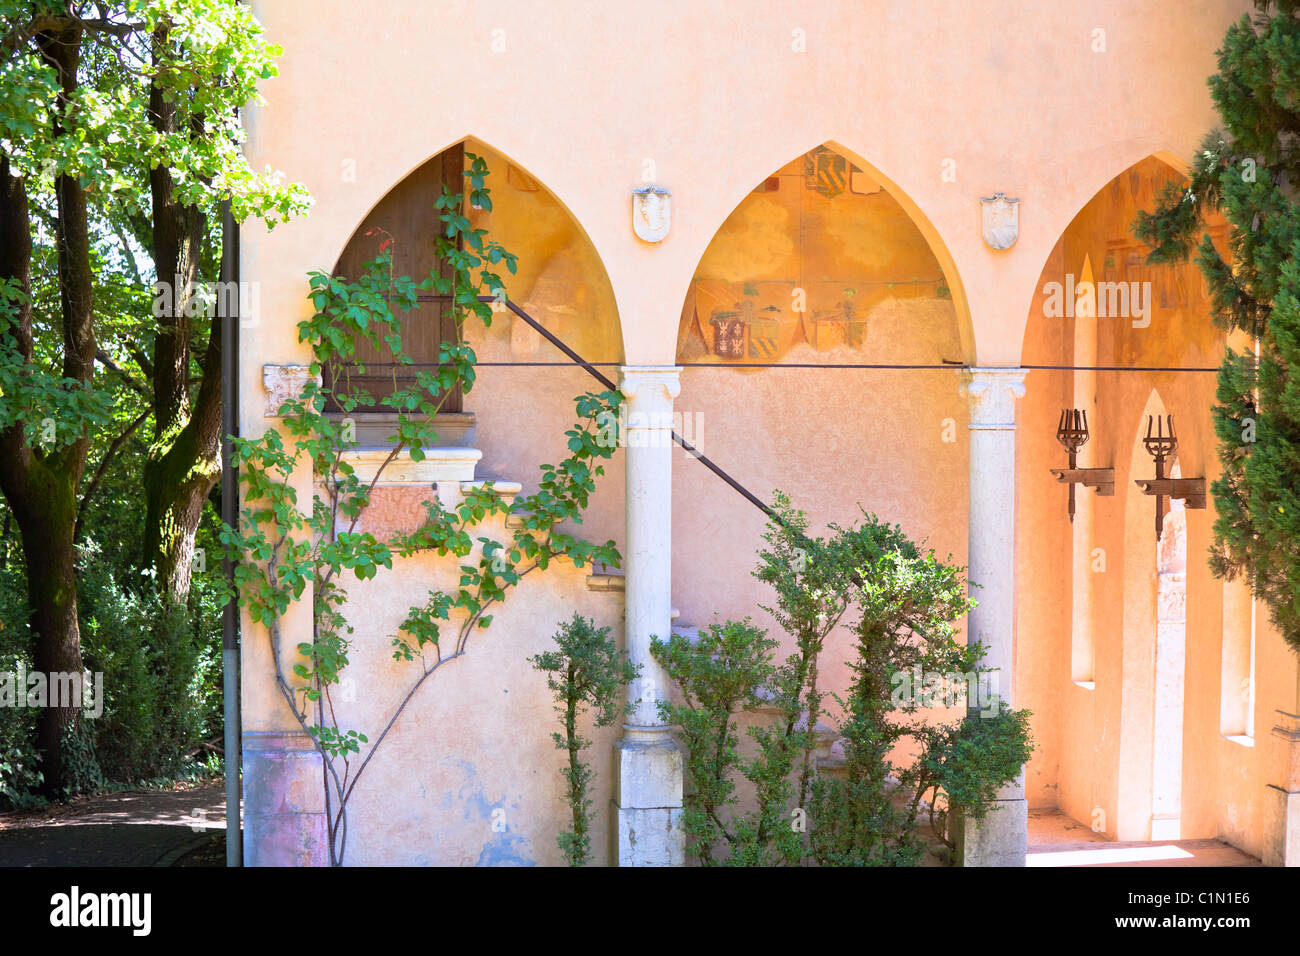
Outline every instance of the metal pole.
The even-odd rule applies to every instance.
[[[224,762],[226,799],[226,858],[228,867],[242,866],[240,713],[239,662],[239,602],[232,596],[223,610],[223,648]],[[238,523],[238,481],[232,462],[232,437],[238,433],[238,389],[239,295],[227,293],[217,297],[219,303],[228,304],[216,317],[221,322],[222,364],[222,520],[233,528]],[[239,289],[239,229],[227,200],[222,205],[222,240],[221,281],[235,286],[223,285],[222,290]],[[223,561],[223,572],[233,586],[234,562],[227,556]]]

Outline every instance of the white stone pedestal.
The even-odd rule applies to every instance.
[[[626,649],[631,663],[640,667],[640,679],[629,687],[623,737],[616,747],[616,774],[612,811],[615,861],[618,866],[675,866],[684,864],[684,835],[680,826],[683,785],[683,757],[659,713],[657,701],[668,696],[668,679],[650,653],[651,636],[667,639],[671,629],[672,407],[680,388],[678,367],[629,366],[622,369],[620,388],[625,398],[626,535],[625,550]]]
[[[1275,716],[1276,722],[1270,734],[1269,745],[1271,749],[1269,771],[1270,782],[1265,789],[1264,818],[1264,842],[1262,861],[1266,866],[1300,866],[1300,716],[1279,710]]]
[[[984,666],[996,671],[996,690],[1007,706],[1014,707],[1014,625],[1016,574],[1015,547],[1015,400],[1023,396],[1026,370],[1015,368],[970,368],[963,386],[970,408],[969,541],[968,576],[977,605],[968,616],[967,639],[985,645]],[[962,820],[958,825],[958,856],[963,866],[1024,866],[1027,850],[1027,810],[1022,775],[1000,792],[998,803],[982,821]],[[978,709],[971,709],[972,718],[978,719]]]

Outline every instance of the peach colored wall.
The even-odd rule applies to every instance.
[[[843,370],[823,373],[776,369],[748,373],[729,370],[687,369],[677,406],[703,419],[702,451],[758,496],[767,501],[778,487],[809,515],[814,531],[822,534],[830,521],[848,525],[860,517],[859,504],[963,565],[966,559],[967,411],[957,389],[957,371],[940,370],[921,372]],[[679,449],[674,452],[673,597],[684,621],[703,626],[714,619],[750,616],[783,638],[783,654],[794,649],[758,605],[771,603],[771,592],[751,577],[764,526],[764,515]],[[842,665],[851,653],[851,636],[843,626],[830,636],[823,671],[828,689],[844,694],[850,675]],[[949,418],[956,442],[944,442],[944,420]],[[905,382],[908,398],[902,401],[896,390]]]
[[[313,191],[313,215],[270,232],[243,231],[243,276],[260,283],[261,316],[244,334],[240,408],[246,435],[265,428],[260,364],[302,361],[295,323],[309,314],[304,274],[331,266],[363,218],[398,181],[448,145],[469,136],[535,179],[556,198],[546,220],[572,230],[559,242],[528,234],[529,217],[500,214],[493,231],[540,272],[525,296],[534,295],[550,261],[593,289],[593,322],[617,319],[622,349],[599,347],[601,360],[666,365],[676,354],[683,299],[713,237],[755,186],[812,147],[828,143],[884,184],[924,237],[951,287],[956,358],[984,365],[1069,362],[1070,329],[1039,320],[1044,276],[1080,267],[1069,224],[1117,175],[1150,155],[1185,161],[1215,120],[1203,85],[1224,27],[1251,6],[1244,1],[1067,4],[834,2],[795,12],[780,3],[707,4],[671,0],[656,7],[651,30],[619,4],[445,5],[389,0],[382,16],[360,16],[343,0],[254,0],[255,11],[286,52],[263,106],[247,111],[253,165],[273,164]],[[954,372],[686,370],[678,409],[703,415],[703,449],[761,497],[782,486],[809,510],[815,524],[849,520],[858,501],[965,562],[967,508],[966,412]],[[1051,432],[1072,391],[1066,372],[1034,371],[1019,409],[1019,605],[1016,677],[1020,704],[1034,709],[1038,748],[1025,782],[1034,806],[1059,805],[1081,821],[1102,806],[1113,832],[1119,789],[1117,663],[1122,631],[1122,587],[1101,588],[1095,603],[1098,691],[1084,691],[1069,680],[1069,534],[1063,489],[1045,471],[1064,462]],[[1189,514],[1189,622],[1183,806],[1185,835],[1222,834],[1255,851],[1262,757],[1218,736],[1217,584],[1202,570],[1210,512]],[[757,587],[750,577],[762,516],[697,464],[674,451],[674,598],[687,620],[756,612]],[[479,475],[531,483],[537,462],[558,458],[574,395],[592,386],[580,370],[484,369],[466,407],[478,415]],[[1125,568],[1124,504],[1137,417],[1154,386],[1170,409],[1207,409],[1214,378],[1101,375],[1102,402],[1084,463],[1116,466],[1117,497],[1096,500],[1096,536],[1113,579]],[[1099,362],[1214,365],[1217,346],[1186,323],[1163,337],[1120,336],[1100,342]],[[1295,705],[1295,661],[1261,626],[1257,728],[1264,739],[1274,707]],[[265,643],[246,621],[244,711],[247,730],[278,728],[285,720],[266,680]],[[630,228],[630,196],[650,163],[655,181],[673,190],[673,229],[660,244],[641,243]],[[1021,199],[1021,235],[1012,250],[994,253],[980,239],[978,199],[998,190]],[[485,689],[502,666],[511,681],[527,681],[517,662],[553,629],[550,619],[519,625],[517,641],[462,686]],[[622,538],[622,471],[617,460],[596,499],[588,529],[592,536]],[[1210,424],[1183,412],[1184,475],[1214,471]],[[551,610],[589,600],[567,583],[536,598]],[[509,759],[548,772],[545,742],[512,752]],[[383,846],[373,812],[357,821],[359,845]],[[290,644],[311,626],[297,611],[287,623]],[[539,861],[550,851],[538,828],[530,837]],[[957,442],[941,440],[946,417],[956,421]],[[538,718],[539,698],[510,717]],[[790,48],[795,30],[806,31],[806,53]],[[1095,52],[1096,30],[1105,31],[1106,52]],[[552,213],[561,206],[573,216],[568,227]],[[389,598],[412,586],[406,571]]]
[[[544,572],[533,572],[495,610],[492,626],[471,636],[465,656],[443,666],[418,691],[361,779],[349,805],[347,862],[351,865],[564,865],[554,836],[570,824],[561,771],[567,756],[555,747],[550,734],[562,730],[544,675],[532,669],[526,658],[553,648],[551,636],[575,611],[610,629],[621,644],[622,594],[587,590],[587,571],[558,562]],[[458,562],[422,555],[396,561],[393,570],[366,582],[349,581],[347,614],[357,632],[343,687],[333,695],[341,726],[359,728],[375,741],[404,694],[420,674],[420,662],[394,661],[390,642],[411,605],[421,603],[430,588],[455,589]],[[586,754],[595,773],[590,792],[595,812],[592,836],[592,860],[602,864],[608,856],[604,809],[611,799],[611,751],[617,728],[592,728],[590,715],[580,721],[579,731],[594,742]],[[478,531],[496,540],[509,540],[498,518]]]
[[[309,188],[318,200],[312,217],[278,229],[265,239],[246,233],[249,260],[273,253],[276,273],[293,277],[333,260],[364,214],[402,177],[452,142],[473,134],[544,182],[574,214],[606,265],[619,307],[627,360],[652,364],[672,361],[680,297],[717,228],[755,184],[813,146],[831,141],[894,186],[965,291],[979,362],[1012,365],[1018,360],[1027,305],[1043,261],[1074,214],[1110,177],[1145,156],[1166,151],[1189,157],[1214,119],[1202,80],[1214,69],[1213,50],[1226,25],[1249,6],[1240,0],[1188,5],[1170,0],[1140,6],[1113,0],[1080,5],[937,2],[835,2],[796,12],[778,2],[711,4],[674,0],[656,6],[653,30],[618,4],[432,5],[420,0],[389,0],[382,15],[361,16],[344,0],[260,0],[253,5],[272,39],[285,45],[279,77],[264,84],[268,104],[247,114],[253,165],[272,162]],[[674,227],[662,244],[643,244],[630,232],[630,189],[640,184],[649,160],[656,180],[674,190]],[[1012,254],[993,253],[980,239],[978,197],[998,190],[1023,199],[1021,239]],[[293,351],[292,340],[267,329],[266,349]],[[297,298],[275,296],[269,312],[285,308]],[[803,31],[807,51],[794,52],[795,30]],[[944,181],[945,160],[952,160],[956,181]],[[1095,52],[1097,30],[1104,30],[1105,52]]]
[[[1020,409],[1019,474],[1020,527],[1019,558],[1042,571],[1020,592],[1018,677],[1031,696],[1047,703],[1034,726],[1041,749],[1029,767],[1030,797],[1037,806],[1058,806],[1070,816],[1120,839],[1150,839],[1155,592],[1154,500],[1138,493],[1132,479],[1154,475],[1154,465],[1139,442],[1147,415],[1161,410],[1175,414],[1180,443],[1177,459],[1183,476],[1213,479],[1219,474],[1211,414],[1216,376],[1206,372],[1097,372],[1092,439],[1080,454],[1081,467],[1115,467],[1115,497],[1095,497],[1092,528],[1069,526],[1063,488],[1045,470],[1065,465],[1065,453],[1053,439],[1058,408],[1083,404],[1067,371],[1034,371]],[[1262,807],[1274,710],[1294,707],[1297,663],[1259,609],[1256,672],[1256,747],[1224,738],[1220,730],[1224,583],[1211,575],[1207,563],[1214,514],[1212,497],[1206,510],[1188,510],[1186,663],[1183,718],[1181,836],[1187,838],[1220,836],[1257,855],[1262,849]],[[1122,172],[1079,212],[1044,268],[1039,285],[1090,265],[1097,280],[1151,280],[1154,306],[1150,328],[1134,328],[1128,318],[1097,318],[1097,365],[1215,368],[1222,354],[1224,335],[1209,323],[1205,284],[1195,267],[1128,267],[1129,254],[1145,254],[1128,229],[1137,208],[1148,208],[1162,182],[1177,173],[1149,158]],[[1106,570],[1094,579],[1092,626],[1096,649],[1095,689],[1085,689],[1071,679],[1071,535],[1082,534],[1105,552]],[[1073,358],[1073,319],[1046,317],[1039,302],[1030,312],[1023,361],[1027,364],[1069,364]],[[1039,668],[1025,656],[1036,646],[1049,647],[1050,665]],[[1056,767],[1055,784],[1039,790],[1031,784]],[[1221,243],[1222,223],[1209,230]]]

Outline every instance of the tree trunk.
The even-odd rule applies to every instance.
[[[183,604],[188,596],[195,559],[195,542],[204,504],[220,475],[220,423],[221,401],[219,324],[215,320],[204,366],[205,371],[194,413],[170,442],[166,433],[156,435],[145,464],[143,480],[146,499],[145,558],[156,572],[161,590],[174,604]]]
[[[42,758],[43,792],[52,796],[71,781],[63,759],[64,736],[78,726],[81,713],[76,701],[54,698],[55,674],[76,675],[79,682],[84,668],[81,652],[76,584],[75,553],[72,536],[76,510],[76,488],[68,481],[59,479],[58,467],[36,461],[28,472],[28,495],[13,495],[7,481],[5,491],[11,503],[19,529],[26,559],[28,599],[33,611],[31,622],[35,640],[33,667],[46,676],[50,696],[37,719],[37,746]],[[15,498],[24,503],[16,506]]]
[[[220,321],[213,317],[202,369],[202,378],[197,398],[190,402],[190,380],[192,315],[206,226],[202,210],[177,203],[171,171],[163,164],[150,172],[153,221],[152,253],[158,281],[170,288],[155,341],[153,358],[154,432],[144,469],[145,512],[144,562],[156,571],[159,588],[176,605],[187,601],[195,555],[195,541],[204,503],[220,475],[221,375]],[[174,102],[168,102],[156,86],[151,92],[149,110],[152,123],[161,134],[176,134],[182,122]],[[160,52],[169,40],[165,27],[154,34],[155,49]],[[201,135],[201,125],[191,119],[190,129]]]
[[[75,439],[48,452],[29,444],[21,424],[0,433],[0,487],[9,502],[20,531],[26,561],[28,593],[35,641],[34,664],[45,675],[83,673],[77,604],[74,537],[77,509],[77,493],[90,442],[84,427]],[[93,292],[85,195],[78,178],[61,173],[56,180],[58,275],[62,325],[64,378],[88,386],[92,380],[96,348],[93,321]],[[24,292],[30,292],[31,238],[25,184],[11,173],[8,156],[0,161],[0,279],[15,279]],[[80,720],[80,709],[67,699],[49,700],[38,716],[37,737],[46,794],[54,794],[69,782],[63,755],[63,738]],[[63,92],[54,116],[55,135],[61,134],[60,113],[77,84],[81,30],[71,26],[41,38],[42,54],[58,72]],[[33,361],[31,308],[22,304],[15,324],[4,332],[27,364]],[[65,433],[70,423],[60,422]]]

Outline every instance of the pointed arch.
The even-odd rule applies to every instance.
[[[471,135],[461,136],[409,167],[402,176],[366,197],[366,211],[339,247],[331,265],[344,265],[362,245],[375,252],[383,237],[366,233],[376,226],[395,232],[380,222],[396,220],[406,236],[392,236],[399,242],[430,244],[433,233],[439,227],[438,212],[432,208],[440,171],[445,182],[455,178],[438,166],[457,150],[484,157],[488,164],[493,210],[466,210],[476,225],[481,221],[496,240],[519,257],[519,274],[511,275],[499,268],[509,297],[527,310],[530,301],[542,315],[529,312],[549,327],[569,325],[568,332],[579,331],[582,340],[567,342],[589,361],[619,362],[623,355],[623,341],[613,288],[604,261],[583,224],[564,200],[512,156]],[[570,303],[553,301],[566,283],[584,286]],[[417,271],[427,271],[428,255],[407,259]],[[552,285],[550,296],[537,296],[537,283]],[[506,196],[529,196],[528,201],[504,202]],[[580,326],[584,314],[595,320],[587,329]],[[518,321],[511,316],[501,321],[505,327]],[[395,254],[395,272],[402,273]]]
[[[1146,248],[1132,235],[1131,224],[1138,209],[1151,210],[1164,182],[1185,177],[1188,165],[1171,152],[1160,151],[1143,156],[1123,167],[1093,191],[1075,200],[1075,213],[1065,225],[1030,294],[1028,316],[1021,344],[1021,360],[1024,365],[1061,364],[1058,356],[1044,354],[1052,345],[1051,323],[1075,318],[1075,296],[1082,290],[1083,276],[1070,271],[1083,261],[1090,260],[1096,282],[1127,282],[1150,271],[1145,265]],[[1187,269],[1183,266],[1165,267],[1170,271]],[[1132,302],[1124,307],[1132,311]]]
[[[966,364],[974,358],[974,339],[966,294],[952,256],[931,221],[898,185],[858,154],[832,141],[815,145],[753,185],[721,223],[699,259],[687,293],[678,329],[677,360],[703,359],[733,363],[783,363],[792,352],[807,351],[802,360],[815,361],[818,352],[884,348],[887,354],[874,360],[901,363],[898,353],[919,340],[915,332],[886,341],[870,335],[873,311],[884,325],[919,321],[938,346],[923,356],[909,355],[915,364]],[[920,307],[924,298],[939,307]]]

